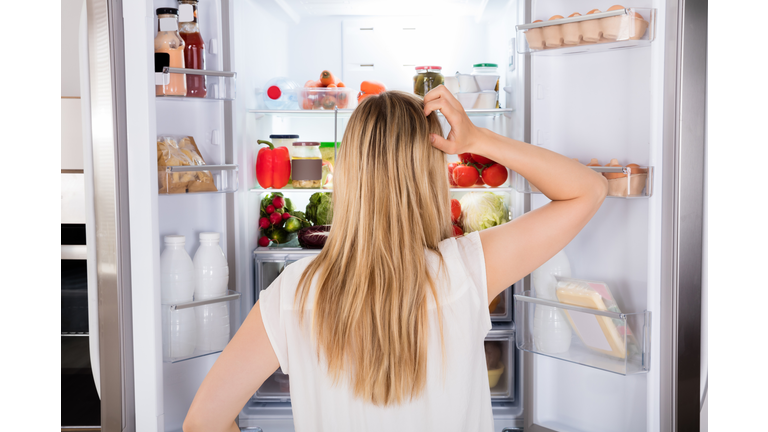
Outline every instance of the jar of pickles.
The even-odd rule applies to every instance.
[[[321,188],[322,180],[322,156],[319,142],[294,142],[292,145],[291,160],[292,170],[291,175],[293,188],[298,189]]]
[[[442,68],[441,66],[418,66],[415,68],[417,73],[414,77],[414,93],[419,96],[423,97],[431,90],[444,83],[444,78],[441,72]]]

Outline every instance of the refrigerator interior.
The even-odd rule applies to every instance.
[[[254,173],[258,139],[269,139],[269,134],[294,133],[309,141],[334,141],[341,141],[348,116],[325,113],[275,114],[252,112],[264,108],[259,92],[271,77],[286,76],[301,85],[327,68],[342,79],[349,88],[358,89],[362,79],[377,79],[390,88],[412,92],[414,65],[441,65],[446,76],[458,71],[470,74],[473,63],[492,62],[499,64],[501,108],[515,108],[511,113],[472,117],[475,124],[516,139],[523,139],[523,64],[532,61],[532,142],[586,163],[593,156],[605,164],[610,159],[660,168],[660,150],[651,147],[660,131],[654,113],[660,47],[569,56],[525,56],[514,53],[515,25],[524,2],[488,0],[432,2],[402,2],[413,16],[382,16],[390,8],[374,9],[375,2],[350,2],[344,5],[317,1],[202,0],[199,5],[200,27],[207,46],[206,70],[223,70],[228,55],[238,78],[235,102],[155,98],[156,135],[193,136],[207,164],[237,163],[240,188],[235,193],[162,195],[157,197],[158,258],[162,248],[162,235],[185,234],[187,252],[192,256],[199,245],[198,234],[206,231],[227,232],[229,220],[234,220],[234,236],[222,235],[220,244],[230,260],[230,288],[241,293],[239,308],[229,307],[232,335],[256,301],[259,284],[254,266],[254,252],[257,248],[260,195]],[[657,272],[660,187],[650,199],[608,200],[583,232],[566,248],[575,277],[607,281],[627,311],[657,310],[654,276]],[[624,377],[536,355],[536,422],[558,430],[646,430],[655,377],[654,373]],[[162,362],[158,429],[179,431],[193,396],[218,354],[213,354],[174,363]],[[267,431],[293,430],[289,402],[250,402],[245,406],[239,418],[241,427],[258,426]],[[515,377],[508,401],[493,401],[496,429],[522,426],[522,355],[516,348],[512,355]],[[613,3],[557,0],[533,2],[533,19],[595,8],[605,10]],[[509,189],[500,190],[514,218],[523,213],[524,196]],[[311,194],[286,192],[300,210]],[[178,7],[175,0],[147,2],[147,9]],[[531,195],[531,208],[546,204],[546,197]],[[660,8],[654,2],[644,0],[626,6]],[[158,21],[152,19],[147,39],[154,39]],[[494,329],[513,329],[513,323],[494,322]],[[232,107],[232,124],[227,124],[227,108]],[[225,129],[232,127],[231,140]],[[229,36],[233,46],[225,46]]]

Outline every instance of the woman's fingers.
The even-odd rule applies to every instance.
[[[442,151],[447,154],[455,154],[455,149],[453,148],[457,145],[455,143],[446,139],[439,135],[435,134],[430,134],[431,144],[436,148]]]

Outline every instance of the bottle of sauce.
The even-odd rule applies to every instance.
[[[204,70],[205,68],[205,46],[204,41],[201,35],[198,23],[198,0],[178,0],[179,6],[180,34],[185,43],[184,52],[184,57],[186,68]],[[205,98],[207,93],[206,86],[206,77],[202,75],[198,75],[186,74],[187,92],[186,96]]]
[[[154,41],[155,53],[165,53],[169,55],[169,67],[176,68],[185,68],[184,53],[185,42],[179,34],[178,27],[178,11],[174,8],[158,8],[156,11],[158,18],[158,33]],[[171,73],[169,84],[163,85],[156,85],[156,95],[161,96],[186,96],[187,91],[185,74],[181,74]]]

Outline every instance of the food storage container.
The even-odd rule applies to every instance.
[[[561,25],[552,25],[543,27],[543,32],[544,42],[547,48],[555,48],[559,47],[563,45],[563,37]],[[548,20],[553,21],[558,20],[564,18],[559,15],[555,15]]]
[[[590,20],[580,21],[583,40],[583,42],[595,43],[599,42],[603,35],[602,26],[599,20],[594,19]],[[586,14],[591,15],[597,13],[601,13],[601,11],[597,9],[593,9]]]
[[[533,28],[524,32],[528,45],[530,49],[540,50],[544,49],[544,43],[543,32],[542,28]],[[542,22],[542,20],[536,20],[531,24]]]
[[[489,312],[491,317],[491,321],[496,322],[509,322],[512,320],[511,297],[511,288],[508,288],[496,296],[489,305]]]
[[[453,94],[459,93],[460,89],[458,78],[455,76],[447,76],[445,77],[444,78],[444,84],[447,89]]]
[[[331,162],[330,163],[332,166],[335,165],[335,151],[339,146],[341,142],[336,142],[336,146],[334,146],[334,142],[321,142],[319,147],[320,151],[323,161]]]
[[[294,142],[291,158],[291,171],[292,187],[297,189],[320,188],[322,179],[322,156],[319,142]]]
[[[322,110],[347,109],[352,109],[356,108],[358,104],[357,95],[357,90],[344,87],[332,88],[322,88],[324,87],[312,88],[305,87],[297,90],[299,96],[298,98],[300,107],[305,110]]]
[[[492,90],[498,92],[499,88],[499,80],[500,76],[497,71],[498,65],[494,63],[479,63],[473,65],[472,75],[474,76],[480,91],[485,91]]]
[[[492,90],[490,91],[484,91],[477,93],[478,95],[477,99],[473,107],[475,109],[493,109],[497,107],[497,103],[498,93]]]
[[[462,106],[466,110],[473,109],[478,99],[480,92],[460,92],[455,95]]]
[[[480,90],[474,75],[468,74],[456,74],[459,84],[460,92],[465,93],[470,93],[479,92]]]
[[[441,72],[442,68],[441,66],[418,66],[415,68],[417,73],[414,77],[414,93],[419,96],[423,97],[431,90],[444,83],[444,78]]]
[[[630,22],[629,38],[632,40],[640,40],[645,34],[649,26],[649,22],[645,20],[641,14],[633,11],[629,13],[632,18]]]
[[[579,45],[582,41],[582,37],[581,22],[574,22],[570,23],[564,24],[561,25],[563,36],[563,45]],[[570,15],[569,18],[578,17],[582,16],[577,12]]]
[[[496,329],[492,329],[488,333],[485,339],[484,344],[486,359],[486,363],[492,400],[501,400],[510,401],[514,399],[515,352],[515,337],[514,330]]]
[[[288,148],[290,154],[292,154],[293,150],[292,144],[299,140],[299,135],[295,134],[273,134],[269,136],[270,140],[275,147],[284,147]]]

